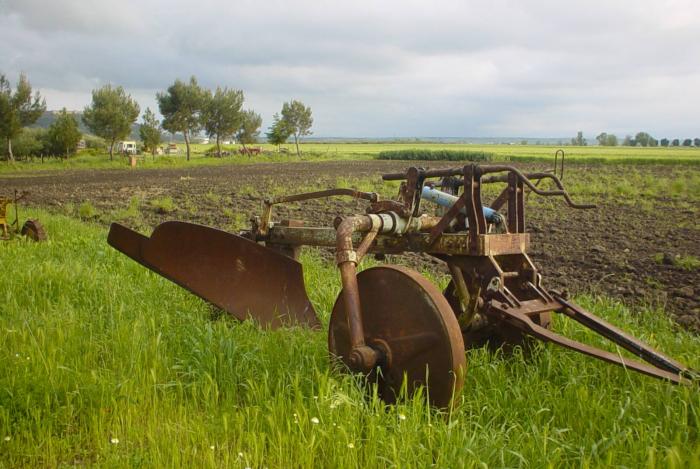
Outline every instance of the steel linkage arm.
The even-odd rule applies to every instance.
[[[624,357],[562,336],[537,324],[524,313],[503,303],[493,302],[489,305],[488,314],[493,315],[515,327],[527,334],[547,342],[551,342],[589,356],[650,376],[677,384],[689,384],[698,377],[697,373],[671,359],[664,356],[649,346],[623,332],[594,315],[567,301],[554,292],[550,292],[556,301],[562,305],[561,309],[554,311],[566,315],[617,344],[628,350],[650,363],[648,364]]]
[[[378,194],[359,191],[353,189],[341,188],[335,188],[326,190],[313,192],[296,194],[268,199],[263,202],[263,214],[261,219],[257,224],[255,236],[260,237],[267,236],[272,216],[272,207],[279,204],[325,198],[336,196],[348,196],[353,198],[366,200],[374,203],[378,201]]]

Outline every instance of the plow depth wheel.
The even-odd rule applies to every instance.
[[[26,236],[36,242],[43,241],[47,240],[47,236],[42,224],[38,220],[34,219],[28,219],[24,224],[21,229],[21,234]]]
[[[405,267],[384,265],[367,269],[357,275],[362,312],[365,343],[385,352],[386,358],[368,377],[370,383],[376,383],[378,394],[385,402],[392,403],[396,401],[405,379],[407,395],[412,395],[415,390],[426,385],[430,404],[439,407],[448,407],[461,388],[466,370],[466,361],[463,342],[458,323],[450,306],[440,291],[419,273]],[[349,366],[348,359],[351,349],[346,312],[341,291],[333,309],[329,327],[329,349],[331,354]]]

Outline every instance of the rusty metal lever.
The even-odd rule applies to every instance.
[[[669,381],[675,384],[690,384],[691,371],[681,366],[679,372],[669,371],[654,364],[649,365],[633,359],[625,358],[617,354],[605,351],[597,348],[565,337],[551,331],[535,323],[524,313],[515,308],[509,308],[506,304],[492,303],[490,313],[528,334],[547,342],[551,342],[609,363],[627,368],[652,377]],[[650,347],[634,339],[633,340],[639,345],[648,351],[653,351]],[[597,332],[601,332],[580,320],[579,322]],[[607,335],[600,333],[616,343],[621,343]],[[569,306],[562,304],[567,310],[571,310]],[[583,310],[574,306],[578,312]],[[590,313],[586,314],[590,317],[595,317]],[[595,318],[602,323],[601,319]],[[614,328],[617,332],[621,332]]]

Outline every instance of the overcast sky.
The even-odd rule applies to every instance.
[[[107,83],[121,85],[145,107],[157,108],[154,95],[176,79],[195,75],[204,87],[227,86],[244,90],[247,106],[262,114],[265,129],[284,101],[297,98],[313,108],[314,135],[351,137],[474,136],[572,137],[579,128],[590,137],[604,130],[623,136],[643,129],[656,136],[700,137],[700,0],[443,1],[379,0],[370,1],[112,0],[0,0],[0,70],[14,83],[22,71],[46,98],[48,108],[79,110],[89,103],[91,90]]]

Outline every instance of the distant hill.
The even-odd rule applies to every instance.
[[[32,127],[35,128],[48,128],[56,119],[60,111],[45,111]],[[82,112],[78,111],[67,111],[75,116],[79,126],[80,131],[85,134],[90,134],[89,129],[84,124],[82,120]],[[131,132],[128,140],[140,140],[139,134],[140,124],[134,123],[131,127]]]

